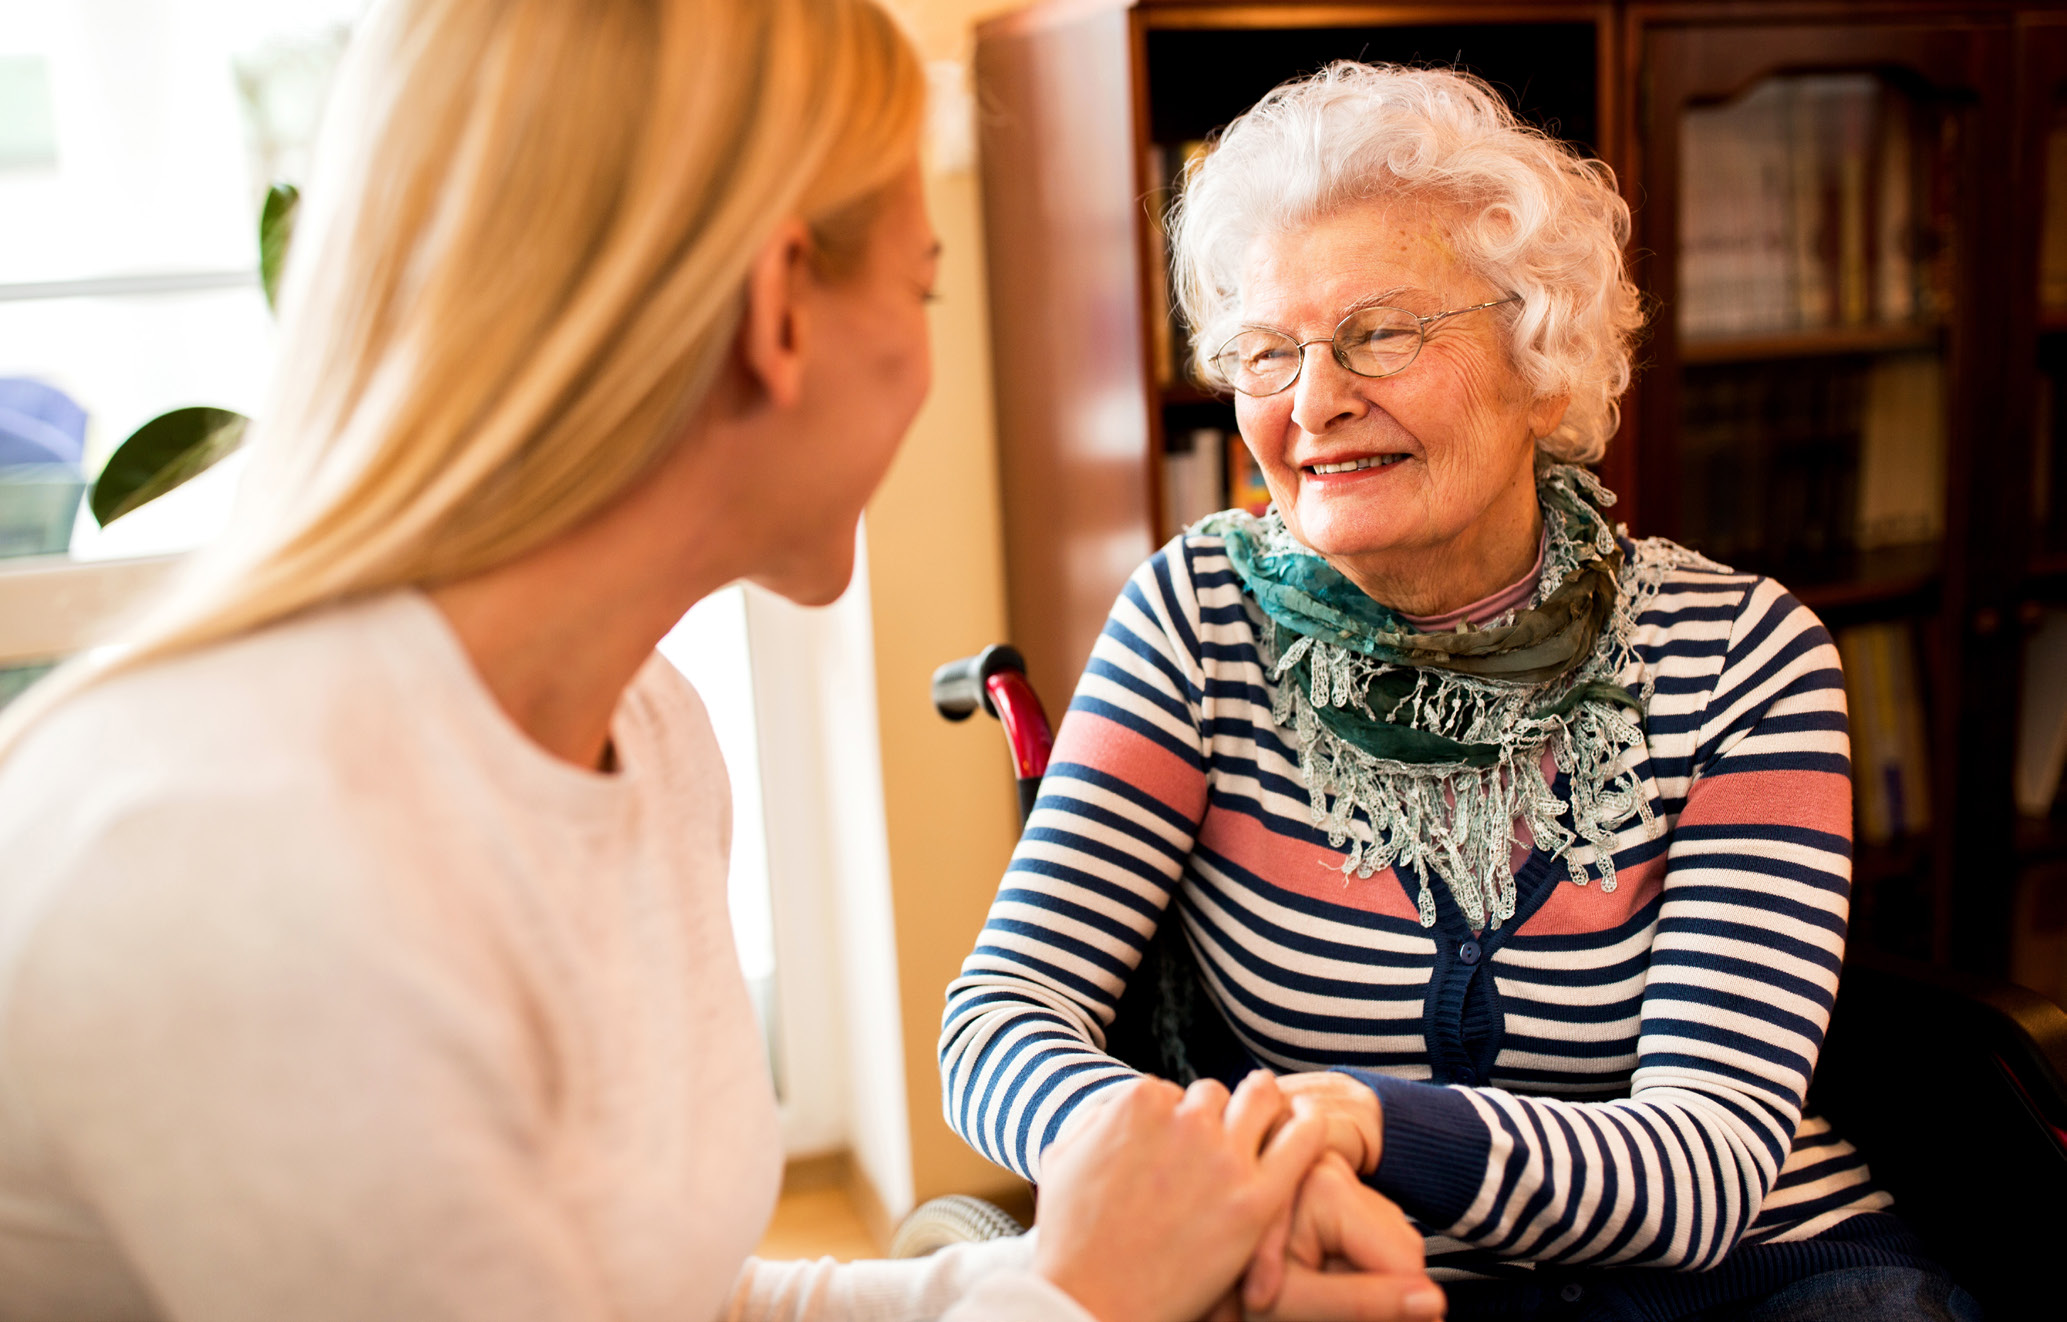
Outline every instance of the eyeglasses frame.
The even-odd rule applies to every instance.
[[[1402,372],[1412,365],[1425,345],[1431,324],[1462,314],[1522,301],[1522,295],[1512,294],[1504,298],[1462,308],[1446,310],[1424,316],[1389,304],[1374,304],[1354,309],[1340,319],[1329,337],[1301,342],[1293,340],[1299,363],[1292,376],[1283,386],[1260,395],[1245,391],[1228,379],[1227,387],[1250,398],[1267,398],[1291,389],[1302,375],[1306,358],[1305,349],[1317,344],[1329,344],[1334,361],[1345,370],[1366,379],[1383,379]],[[1388,372],[1371,374],[1358,371],[1347,362],[1339,342],[1340,331],[1349,320],[1378,309],[1397,311],[1417,320],[1419,336],[1413,352],[1400,366]],[[1208,362],[1216,364],[1242,334],[1258,330],[1271,332],[1293,339],[1289,333],[1274,327],[1251,325],[1228,338]],[[1216,367],[1214,371],[1225,379],[1228,375]]]

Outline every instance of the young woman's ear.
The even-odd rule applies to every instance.
[[[781,409],[793,406],[802,395],[806,343],[812,331],[805,299],[813,279],[811,238],[807,227],[797,219],[785,220],[762,248],[750,268],[746,285],[746,303],[738,336],[739,359],[753,389],[754,402]]]

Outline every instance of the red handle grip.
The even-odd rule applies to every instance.
[[[1039,699],[1023,674],[1008,670],[993,674],[985,680],[985,689],[1002,725],[1021,780],[1038,780],[1047,771],[1053,742],[1051,730]]]

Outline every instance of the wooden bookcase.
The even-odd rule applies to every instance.
[[[2006,971],[2020,902],[2053,869],[2067,906],[2067,824],[2016,817],[2011,790],[2024,633],[2067,598],[2067,301],[2048,314],[2039,296],[2046,223],[2048,144],[2067,124],[2067,6],[2060,3],[1672,0],[1590,3],[1469,0],[1414,4],[1249,0],[1052,0],[980,27],[976,57],[1011,633],[1051,703],[1070,691],[1124,577],[1169,535],[1161,486],[1171,439],[1203,427],[1234,431],[1231,405],[1169,371],[1163,239],[1154,214],[1162,160],[1226,123],[1277,82],[1337,58],[1457,65],[1486,76],[1529,119],[1588,148],[1615,169],[1634,211],[1633,270],[1654,311],[1622,429],[1601,467],[1634,531],[1731,544],[1735,563],[1775,574],[1838,630],[1895,623],[1913,654],[1929,825],[1859,848],[1855,940],[1978,970]],[[1706,160],[1682,160],[1682,142],[1757,96],[1874,105],[1875,156],[1840,148],[1844,225],[1836,253],[1799,246],[1797,267],[1826,282],[1825,312],[1782,323],[1682,333],[1681,277],[1714,248],[1704,215],[1682,216]],[[1867,533],[1858,493],[1862,446],[1880,446],[1916,389],[1924,389],[1941,471],[1924,493],[1928,516],[1906,534]]]

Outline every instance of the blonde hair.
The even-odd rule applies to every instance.
[[[916,155],[925,75],[907,38],[872,0],[379,0],[365,17],[340,70],[282,289],[282,352],[271,403],[250,441],[251,461],[230,527],[163,604],[100,657],[71,662],[0,717],[0,756],[34,717],[97,678],[243,634],[315,607],[404,585],[452,581],[514,559],[582,522],[622,494],[668,447],[714,380],[737,328],[748,266],[784,216],[809,224],[821,267],[835,277],[858,260],[883,192]]]
[[[1306,78],[1280,85],[1225,130],[1210,153],[1189,167],[1172,220],[1177,288],[1202,372],[1240,317],[1240,275],[1249,244],[1260,233],[1299,228],[1350,205],[1395,199],[1429,203],[1457,217],[1448,232],[1463,261],[1502,291],[1522,296],[1510,323],[1511,360],[1538,397],[1569,395],[1563,423],[1537,443],[1540,453],[1565,462],[1596,462],[1619,425],[1619,400],[1630,384],[1633,348],[1644,314],[1623,258],[1631,221],[1610,169],[1520,121],[1484,81],[1459,72],[1342,61]]]

